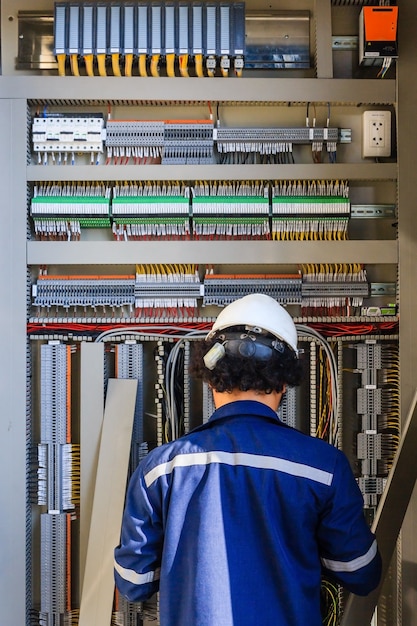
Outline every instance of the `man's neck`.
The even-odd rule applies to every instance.
[[[268,394],[251,390],[246,391],[234,390],[231,392],[218,392],[213,389],[213,398],[216,409],[229,403],[242,400],[251,401],[249,400],[260,402],[271,408],[272,410],[277,411],[279,405],[282,397],[282,392],[279,393],[274,391]]]

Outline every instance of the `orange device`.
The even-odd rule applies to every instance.
[[[398,57],[397,33],[398,19],[398,6],[389,7],[385,6],[367,6],[362,8],[360,15],[359,42],[360,63],[363,65],[372,65],[381,64],[384,59],[388,58],[392,59]]]

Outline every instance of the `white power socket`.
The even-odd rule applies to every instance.
[[[362,157],[387,157],[391,155],[391,111],[365,111],[363,114],[362,151]]]

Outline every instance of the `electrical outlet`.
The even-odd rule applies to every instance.
[[[362,157],[387,157],[391,155],[391,111],[365,111],[363,114],[362,152]]]

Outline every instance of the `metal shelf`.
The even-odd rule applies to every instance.
[[[244,264],[260,265],[267,264],[337,263],[398,264],[398,244],[396,240],[338,241],[283,241],[172,241],[163,240],[159,241],[133,242],[27,242],[27,261],[29,265],[108,265],[145,263],[149,264],[182,263],[210,264],[215,259],[217,264]]]
[[[33,165],[27,166],[27,181],[65,181],[69,180],[84,181],[157,180],[234,180],[243,179],[247,180],[304,179],[390,180],[397,180],[397,163],[337,163],[335,164],[308,164],[268,165],[120,165],[51,166]]]
[[[92,77],[24,76],[0,76],[0,98],[17,99],[23,98],[35,104],[63,104],[68,106],[81,103],[107,104],[111,102],[139,103],[152,101],[169,104],[174,102],[192,104],[211,102],[227,103],[227,102],[253,106],[259,104],[321,102],[331,102],[332,106],[354,104],[369,104],[394,105],[396,101],[396,85],[394,80],[362,79],[321,79],[273,78],[145,78]]]

